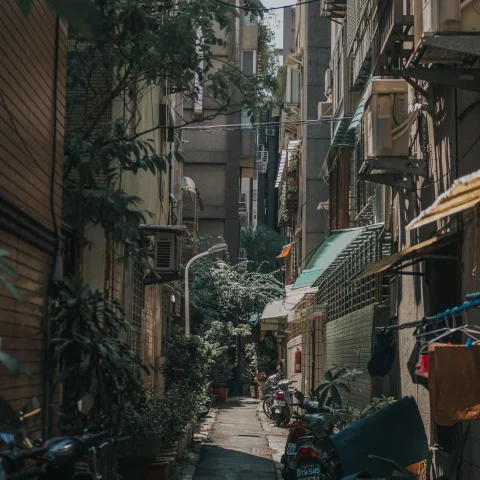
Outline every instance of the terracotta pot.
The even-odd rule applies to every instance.
[[[169,467],[170,465],[168,461],[164,461],[160,462],[155,462],[150,465],[149,476],[149,480],[168,480],[169,474]]]
[[[176,461],[174,457],[170,455],[166,455],[161,454],[157,455],[153,463],[159,463],[168,462],[169,464],[169,470],[170,474],[172,472],[175,465]]]
[[[228,393],[229,391],[227,387],[226,389],[221,389],[215,390],[215,392],[217,396],[217,402],[222,403],[226,402],[228,395]]]

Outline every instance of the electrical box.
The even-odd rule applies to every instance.
[[[409,147],[410,129],[408,125],[408,83],[403,80],[393,80],[375,79],[370,82],[365,95],[364,120],[364,133],[365,157],[397,157],[409,156]]]

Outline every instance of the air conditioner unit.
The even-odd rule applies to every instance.
[[[422,0],[423,10],[422,14],[423,20],[423,28],[424,34],[433,34],[453,32],[480,32],[480,16],[476,10],[475,1],[465,0]]]
[[[178,272],[180,268],[180,245],[178,236],[173,233],[163,233],[155,235],[155,247],[154,266],[154,270],[159,273],[171,273]]]
[[[275,136],[275,128],[266,128],[266,136]]]
[[[387,80],[379,79],[371,81],[367,89],[365,97],[366,99],[364,113],[364,145],[366,157],[374,157],[409,156],[409,140],[410,130],[408,126],[408,83],[403,80]]]
[[[286,87],[285,96],[285,103],[292,105],[299,105],[300,95],[300,70],[289,66],[287,69]]]
[[[333,113],[333,109],[332,107],[333,105],[331,101],[327,102],[319,102],[318,105],[318,120],[320,120],[324,118],[332,117]]]
[[[333,91],[333,76],[332,69],[328,68],[325,73],[325,95],[327,99],[331,99]]]

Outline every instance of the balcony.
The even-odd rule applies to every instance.
[[[239,201],[238,210],[239,221],[242,226],[247,226],[248,224],[248,212],[247,205],[246,201]]]
[[[346,8],[347,0],[322,0],[320,8],[321,8],[321,16],[325,18],[333,19],[344,18],[346,15]]]
[[[365,4],[357,25],[353,28],[351,34],[353,38],[349,53],[350,67],[350,90],[359,91],[363,90],[364,85],[370,76],[372,68],[372,42],[373,38],[372,11],[372,5],[368,0]]]
[[[410,8],[410,2],[406,0],[387,0],[379,3],[378,7],[373,11],[372,30],[373,35],[372,48],[372,57],[373,75],[388,76],[401,76],[404,69],[412,53],[414,37],[413,30],[414,20],[413,13]]]
[[[265,173],[267,172],[268,160],[268,150],[265,150],[263,145],[262,148],[258,150],[256,154],[255,169],[258,173]]]

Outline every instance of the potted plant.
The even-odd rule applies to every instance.
[[[216,359],[211,370],[211,376],[213,388],[213,391],[216,395],[216,400],[221,403],[225,402],[228,396],[229,391],[227,386],[229,381],[233,378],[233,363],[226,352],[222,352]]]

